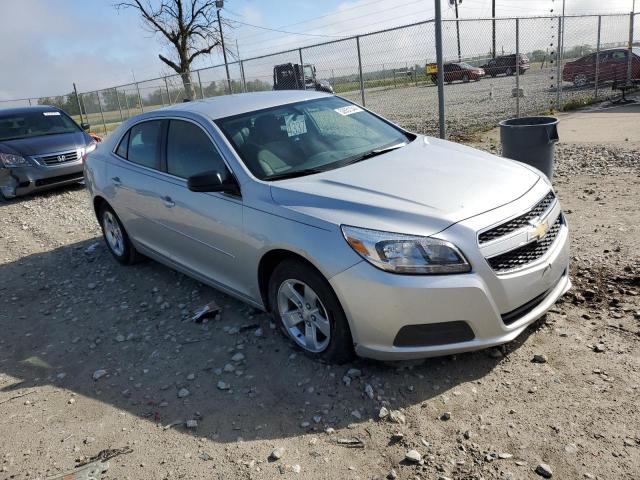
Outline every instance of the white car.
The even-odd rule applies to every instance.
[[[233,95],[185,103],[139,115],[122,124],[87,158],[85,175],[95,211],[112,254],[122,263],[131,263],[140,252],[264,310],[271,311],[287,337],[308,353],[336,363],[347,360],[352,353],[380,359],[403,359],[446,354],[488,347],[511,341],[570,288],[568,226],[548,178],[533,168],[458,144],[410,133],[365,109],[339,97],[312,91],[284,91]]]

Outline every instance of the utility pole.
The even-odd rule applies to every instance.
[[[224,2],[223,0],[216,0],[217,15],[221,44],[225,66],[227,79],[228,93],[231,94],[232,92],[228,64],[225,46],[220,14],[220,10],[223,8]]]
[[[495,21],[496,13],[496,0],[492,0],[492,57],[495,58],[496,56],[496,19]]]
[[[457,41],[457,46],[458,60],[460,63],[461,59],[461,55],[460,34],[459,24],[458,17],[459,19],[458,4],[462,4],[462,0],[449,0],[451,6],[452,4],[455,8],[456,25]]]

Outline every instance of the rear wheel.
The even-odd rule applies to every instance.
[[[121,222],[111,207],[107,205],[103,205],[100,210],[99,215],[100,222],[102,229],[104,238],[108,248],[117,261],[124,265],[132,264],[140,259],[140,255],[131,242]]]
[[[308,355],[333,363],[343,363],[353,358],[353,344],[347,319],[337,298],[331,287],[321,274],[311,266],[299,260],[285,260],[276,267],[271,277],[269,285],[269,301],[275,321],[279,324],[283,333]]]
[[[587,77],[584,73],[574,75],[573,82],[576,87],[582,87],[586,86],[588,82]]]
[[[466,73],[464,76],[463,74],[462,80],[464,83],[468,83],[470,80],[469,76]]]
[[[507,76],[512,76],[513,74],[514,73],[512,68],[511,67],[507,67],[506,72],[505,72]]]

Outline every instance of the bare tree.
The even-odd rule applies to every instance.
[[[132,8],[138,11],[146,27],[153,33],[160,33],[168,43],[175,48],[175,61],[160,54],[159,59],[181,75],[187,98],[191,99],[195,97],[190,68],[193,61],[201,55],[209,54],[216,46],[220,45],[220,33],[217,27],[215,0],[131,0],[117,3],[115,8]]]

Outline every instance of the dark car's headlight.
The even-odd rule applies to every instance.
[[[347,226],[341,226],[342,232],[346,240],[355,251],[366,260],[378,268],[396,273],[417,274],[465,273],[471,270],[470,265],[457,247],[446,241],[427,237],[407,235],[367,229]]]
[[[17,167],[30,166],[31,164],[27,159],[21,156],[7,153],[0,152],[0,166],[7,168],[13,168]]]

